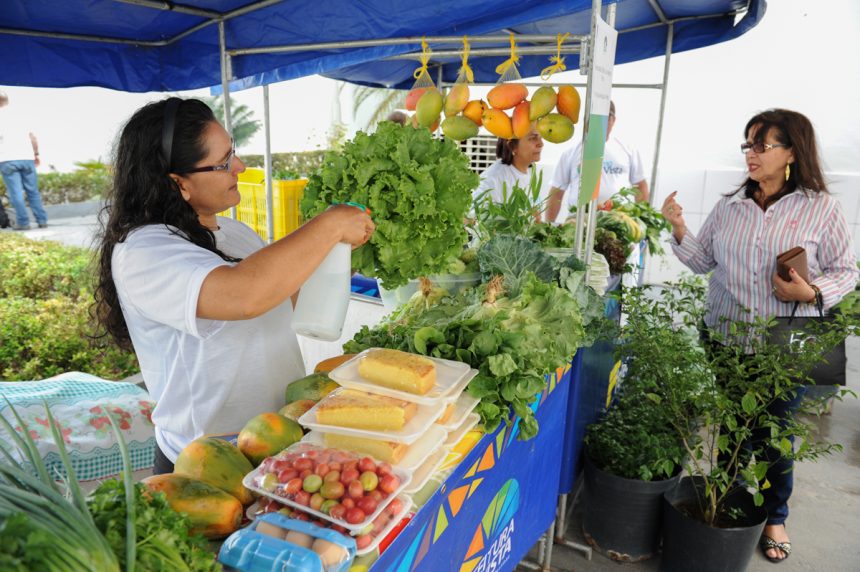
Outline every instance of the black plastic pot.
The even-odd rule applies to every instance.
[[[677,486],[680,476],[660,481],[645,481],[620,477],[605,472],[597,468],[586,455],[584,467],[584,507],[583,532],[588,543],[598,551],[614,560],[622,562],[635,562],[651,558],[660,548],[662,501],[665,492]]]
[[[720,528],[708,526],[703,522],[684,513],[684,507],[692,508],[696,506],[694,481],[688,477],[682,480],[677,488],[664,494],[663,529],[663,549],[660,570],[664,572],[744,572],[755,550],[765,525],[767,514],[763,508],[754,506],[752,495],[740,487],[726,501],[727,507],[740,508],[746,516],[730,528]]]

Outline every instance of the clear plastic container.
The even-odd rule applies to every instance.
[[[337,341],[341,336],[350,297],[351,257],[351,246],[345,243],[337,243],[320,265],[302,286],[298,298],[292,320],[292,328],[297,334],[316,339],[327,341]]]
[[[481,280],[481,273],[466,273],[462,274],[447,274],[431,276],[429,279],[433,285],[444,289],[453,296],[457,294],[465,288],[479,284]],[[379,283],[379,290],[383,305],[388,311],[392,311],[407,302],[420,288],[420,279],[410,280],[407,284],[392,290],[386,289]]]
[[[423,464],[430,455],[441,447],[447,438],[448,434],[448,430],[444,427],[440,425],[434,424],[417,440],[413,443],[407,446],[406,451],[400,461],[392,465],[410,473]],[[326,447],[325,434],[318,431],[311,431],[301,440],[321,447]]]

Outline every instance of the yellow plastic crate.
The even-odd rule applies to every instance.
[[[300,225],[301,218],[299,205],[308,179],[296,180],[272,180],[273,200],[272,206],[274,234],[273,239],[277,240],[296,230]],[[263,240],[267,240],[266,186],[262,183],[242,182],[243,178],[247,180],[257,180],[259,173],[248,173],[249,169],[240,175],[240,181],[238,186],[241,197],[240,203],[236,206],[237,219],[251,227]],[[230,217],[230,210],[218,214],[222,216]],[[252,171],[263,171],[258,168]]]

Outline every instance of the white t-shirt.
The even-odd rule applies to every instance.
[[[284,390],[288,383],[304,376],[305,370],[296,335],[291,329],[292,308],[290,299],[263,315],[250,320],[220,321],[197,318],[196,312],[199,293],[204,279],[216,267],[230,264],[217,255],[174,234],[164,225],[150,225],[133,231],[125,242],[116,245],[112,259],[113,275],[122,309],[147,388],[157,404],[152,414],[158,446],[172,462],[189,442],[205,434],[234,433],[240,431],[246,422],[259,413],[278,410],[284,403]],[[217,247],[230,257],[245,258],[265,245],[248,226],[231,219],[218,217],[219,230],[215,232]]]
[[[499,203],[503,201],[503,189],[506,188],[509,195],[515,184],[528,192],[530,184],[532,171],[535,167],[531,167],[525,174],[512,165],[503,164],[501,160],[497,160],[491,165],[481,174],[479,186],[473,192],[473,200],[486,191],[491,190],[490,196],[493,202]]]
[[[622,188],[634,186],[645,179],[644,167],[638,151],[620,142],[615,137],[610,137],[605,145],[603,165],[598,202],[604,202],[610,198]],[[580,141],[575,147],[564,152],[561,157],[553,175],[552,186],[565,191],[565,204],[566,208],[562,208],[558,220],[564,220],[570,212],[572,206],[576,206],[580,180],[580,167],[582,152],[582,145]]]
[[[0,111],[0,162],[24,160],[34,160],[34,153],[28,130],[13,126],[8,106],[4,106]]]

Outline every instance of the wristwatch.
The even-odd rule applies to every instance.
[[[810,286],[814,292],[814,296],[805,303],[810,304],[814,304],[820,307],[823,306],[823,297],[821,292],[819,288],[814,284],[810,284]]]

